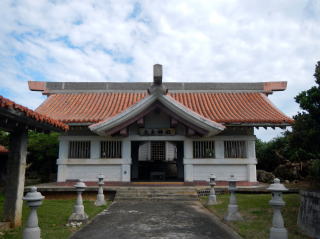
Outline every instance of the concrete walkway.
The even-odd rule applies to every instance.
[[[120,238],[141,239],[147,238],[160,239],[172,239],[176,238],[191,239],[236,239],[241,238],[236,234],[230,231],[226,226],[216,219],[197,201],[186,202],[168,201],[119,201],[113,203],[109,209],[99,215],[89,224],[73,235],[71,239],[116,239]]]

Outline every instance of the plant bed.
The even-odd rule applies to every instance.
[[[232,222],[224,222],[227,224],[240,234],[243,238],[250,239],[269,239],[269,231],[272,221],[272,209],[268,203],[271,198],[271,194],[237,194],[237,198],[240,212],[244,219],[244,221]],[[286,204],[282,211],[284,219],[285,225],[288,231],[290,239],[309,239],[311,238],[302,234],[297,225],[297,220],[299,208],[300,198],[298,194],[285,194],[284,197]],[[206,206],[207,208],[222,220],[227,210],[229,199],[229,194],[224,194],[222,195],[217,195],[218,205]],[[205,205],[208,197],[202,197],[201,202]]]
[[[68,219],[71,214],[73,210],[73,205],[75,204],[76,194],[73,200],[44,200],[42,205],[37,209],[39,221],[39,225],[41,229],[41,237],[47,239],[65,239],[69,237],[72,233],[79,229],[79,227],[74,228],[66,226]],[[97,214],[105,209],[110,205],[110,201],[107,202],[107,206],[98,207],[94,206],[94,201],[84,200],[85,211],[88,215],[90,220]],[[21,227],[16,229],[12,229],[4,232],[0,232],[0,239],[22,239],[22,232],[24,225]],[[29,210],[28,206],[24,202],[23,209],[23,224],[24,224],[29,214]],[[3,208],[4,196],[0,194],[0,215],[2,215]]]

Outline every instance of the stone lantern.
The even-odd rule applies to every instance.
[[[236,195],[235,193],[237,189],[236,184],[237,180],[234,175],[230,175],[230,177],[228,180],[230,194],[230,198],[229,202],[228,209],[227,213],[224,218],[227,221],[236,221],[243,220],[242,217],[238,211],[238,207],[237,202]]]
[[[104,176],[103,174],[99,174],[98,177],[98,183],[99,187],[96,202],[95,200],[95,205],[97,206],[101,206],[106,205],[106,202],[104,196],[103,190],[104,180]]]
[[[31,191],[26,194],[23,198],[27,203],[31,210],[29,216],[27,220],[25,229],[23,231],[23,239],[40,239],[41,237],[41,231],[38,225],[37,207],[38,208],[42,203],[43,198],[44,200],[44,196],[39,192],[37,192],[37,188],[33,186],[32,188],[31,186]]]
[[[281,213],[281,209],[285,204],[285,203],[282,198],[282,193],[289,190],[284,186],[284,185],[280,183],[280,181],[277,177],[274,181],[274,183],[270,185],[267,189],[267,190],[271,191],[272,195],[272,199],[269,202],[273,209],[273,213],[272,226],[270,229],[270,239],[286,239],[288,238],[288,234],[286,228],[284,227],[284,223],[283,218]]]
[[[215,191],[214,187],[216,184],[216,176],[213,174],[211,174],[209,180],[210,189],[210,193],[208,197],[208,200],[207,205],[213,205],[217,204]]]
[[[86,222],[88,219],[88,215],[85,213],[84,208],[82,197],[82,192],[85,191],[86,185],[80,178],[77,183],[73,186],[76,188],[77,194],[77,198],[75,206],[74,204],[74,208],[73,212],[69,218],[69,223],[74,222]]]

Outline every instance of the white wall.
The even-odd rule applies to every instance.
[[[106,176],[106,181],[118,181],[129,182],[131,177],[131,140],[145,141],[152,140],[161,140],[184,141],[184,165],[185,181],[209,180],[207,179],[212,172],[217,175],[217,181],[222,180],[226,180],[232,173],[239,179],[237,180],[256,182],[256,166],[257,162],[255,152],[255,136],[217,136],[201,140],[215,140],[215,153],[216,157],[212,159],[193,159],[193,139],[181,135],[169,136],[141,136],[134,134],[120,140],[123,142],[122,155],[122,159],[100,159],[100,141],[109,138],[97,136],[60,136],[59,160],[57,160],[58,168],[58,181],[62,182],[71,179],[81,178],[87,181],[95,181],[97,174],[102,173]],[[245,140],[247,143],[247,158],[243,159],[224,159],[223,140]],[[91,140],[91,159],[68,159],[68,149],[69,141],[76,140]],[[166,118],[163,128],[168,122]],[[113,137],[108,139],[115,140]],[[165,119],[165,117],[160,117],[160,118]]]
[[[85,181],[97,181],[97,175],[101,173],[105,175],[105,181],[121,181],[121,166],[117,165],[68,165],[67,167],[65,180],[72,179],[78,179],[80,178]]]
[[[212,173],[216,175],[216,180],[219,181],[227,181],[231,174],[235,175],[238,181],[246,181],[248,180],[247,171],[247,166],[245,165],[193,165],[193,172],[194,180],[197,181],[209,181],[209,177]]]

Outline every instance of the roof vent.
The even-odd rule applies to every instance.
[[[149,87],[148,92],[150,94],[167,94],[168,90],[163,84],[162,86],[162,65],[160,64],[155,64],[153,67],[153,84]]]

